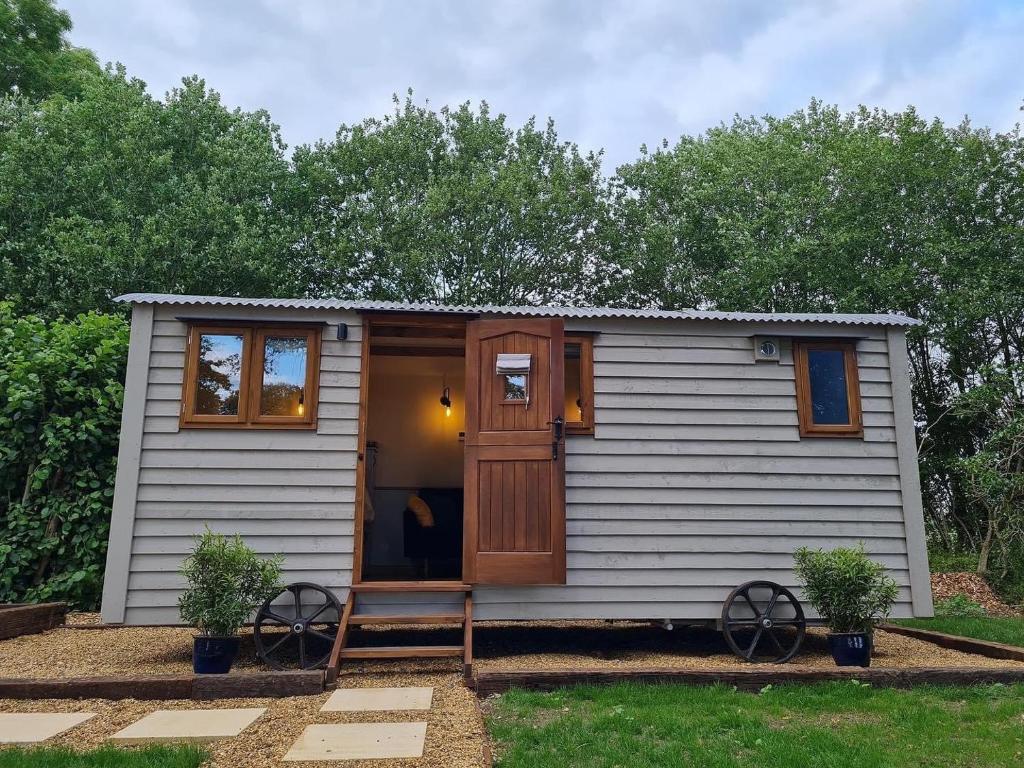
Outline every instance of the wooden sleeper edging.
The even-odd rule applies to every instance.
[[[44,679],[34,678],[0,679],[0,699],[126,699],[149,700],[178,699],[209,700],[228,698],[286,697],[318,694],[324,691],[324,672],[320,670],[306,671],[272,672],[214,675],[195,675],[140,677],[93,677]]]
[[[1024,661],[1024,648],[990,641],[900,625],[886,623],[879,626],[879,628],[892,633],[906,636],[932,643],[941,647],[985,656],[991,658],[1019,661]]]
[[[24,635],[41,633],[64,624],[65,618],[68,608],[67,603],[54,603],[30,604],[0,604],[0,641]]]

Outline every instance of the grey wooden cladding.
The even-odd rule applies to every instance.
[[[131,562],[131,551],[137,498],[140,461],[145,432],[143,423],[152,331],[154,324],[154,307],[137,305],[133,310],[128,355],[114,494],[101,606],[102,617],[105,622],[116,623],[126,621],[126,599]]]
[[[718,615],[727,592],[742,581],[765,577],[793,587],[792,554],[796,548],[863,544],[871,556],[885,565],[901,589],[894,616],[931,612],[931,596],[922,585],[923,536],[908,477],[915,465],[902,329],[809,324],[576,318],[567,322],[567,331],[595,331],[595,436],[571,436],[566,440],[567,583],[565,587],[493,587],[474,591],[474,614],[479,620],[589,618],[708,620]],[[178,429],[186,327],[173,316],[182,309],[158,305],[135,348],[146,364],[136,364],[135,458],[122,457],[132,488],[122,491],[121,544],[111,561],[124,560],[120,601],[128,623],[176,623],[180,565],[202,527],[242,535],[259,553],[285,555],[285,579],[315,581],[345,595],[352,569],[361,329],[357,316],[345,313],[204,306],[205,316],[325,321],[317,431]],[[863,440],[799,437],[790,338],[798,335],[856,338],[866,436]],[[754,363],[751,336],[776,335],[783,341],[780,363]],[[424,608],[407,595],[376,595],[366,610],[384,613]],[[349,341],[338,342],[332,330],[339,321],[349,324]],[[117,595],[104,594],[104,615],[117,604]]]
[[[832,328],[800,326],[778,331],[784,342],[781,363],[754,363],[750,336],[761,331],[734,324],[712,323],[665,324],[605,321],[573,326],[572,330],[602,330],[594,339],[596,436],[567,439],[568,586],[564,588],[479,589],[474,592],[475,615],[482,619],[523,618],[713,618],[721,612],[721,602],[732,587],[753,578],[769,578],[794,587],[792,552],[798,547],[863,546],[889,569],[901,588],[895,615],[910,616],[912,599],[900,472],[895,435],[888,339],[884,328],[859,331],[858,354],[866,439],[799,438],[790,335],[834,336]]]
[[[204,526],[225,533],[239,533],[262,555],[284,554],[286,580],[310,579],[343,591],[351,580],[353,516],[361,324],[355,314],[255,310],[235,307],[204,308],[203,316],[212,317],[329,322],[321,346],[321,367],[317,431],[179,429],[179,418],[187,325],[175,319],[181,308],[157,306],[147,351],[148,369],[140,400],[142,432],[137,474],[134,529],[124,550],[128,558],[124,620],[129,623],[177,623],[176,599],[182,585],[176,571]],[[348,341],[337,341],[334,328],[339,321],[349,324]]]

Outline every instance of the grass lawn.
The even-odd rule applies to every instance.
[[[625,768],[655,766],[718,768],[869,768],[909,767],[976,768],[1024,765],[1024,686],[932,687],[903,691],[873,688],[853,681],[802,686],[768,687],[759,694],[741,693],[725,687],[648,686],[630,685],[573,688],[551,693],[514,691],[493,700],[487,719],[501,768]]]
[[[62,748],[46,747],[0,749],[0,768],[198,768],[207,755],[203,749],[192,745],[161,746],[138,749],[125,749],[108,746],[86,752],[77,753]]]
[[[1024,647],[1024,618],[1018,617],[956,617],[950,616],[921,619],[902,619],[892,622],[905,626],[963,636]]]

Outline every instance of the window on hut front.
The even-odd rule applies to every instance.
[[[316,394],[320,338],[320,329],[198,326],[190,327],[180,423],[184,427],[284,428],[311,428],[315,426]]]
[[[794,359],[800,432],[802,436],[858,437],[863,435],[859,388],[858,370],[855,343],[850,341],[815,341],[794,341]]]
[[[260,386],[260,415],[276,417],[303,417],[306,406],[307,359],[309,338],[304,334],[295,335],[261,334],[263,361]]]
[[[237,416],[240,402],[244,336],[239,334],[201,333],[198,337],[198,354],[195,410],[195,414],[208,415]]]

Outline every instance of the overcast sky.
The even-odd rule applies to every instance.
[[[803,106],[814,96],[847,109],[862,103],[897,110],[913,103],[922,114],[956,122],[966,113],[978,124],[1005,130],[1022,118],[1024,43],[1024,2],[871,0],[841,2],[671,1],[390,0],[386,2],[319,0],[57,0],[73,17],[72,43],[94,49],[102,62],[119,61],[160,96],[187,75],[198,73],[232,106],[268,109],[290,146],[333,137],[338,125],[389,112],[391,94],[413,88],[417,99],[439,106],[483,99],[517,126],[531,115],[554,118],[560,136],[587,149],[606,149],[606,169],[636,157],[639,146],[698,132],[740,114],[784,114]]]

